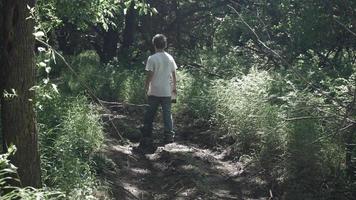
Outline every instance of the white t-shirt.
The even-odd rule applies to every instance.
[[[150,82],[148,91],[147,95],[151,96],[164,97],[170,97],[172,92],[171,87],[171,83],[172,73],[176,71],[177,67],[177,66],[172,56],[166,52],[158,52],[154,54],[148,57],[148,58],[145,70],[148,71],[152,71],[153,73],[152,81]]]

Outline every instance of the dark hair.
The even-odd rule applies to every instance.
[[[161,34],[157,34],[153,37],[152,42],[156,49],[165,49],[167,46],[167,39],[165,35]]]

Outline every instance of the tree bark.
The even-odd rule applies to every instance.
[[[6,150],[11,143],[17,147],[17,151],[11,159],[12,163],[17,166],[22,186],[40,187],[41,183],[40,162],[38,150],[37,136],[34,107],[34,92],[29,89],[35,84],[35,66],[34,47],[35,39],[33,35],[34,25],[34,20],[30,18],[30,14],[27,6],[35,7],[35,0],[2,0],[1,21],[1,40],[0,42],[2,47],[1,52],[0,78],[1,82],[1,119],[4,150]],[[16,90],[16,97],[4,97],[3,92]]]
[[[103,37],[103,50],[102,48],[103,55],[101,60],[103,61],[101,62],[107,63],[114,58],[117,54],[117,47],[119,40],[119,32],[112,27],[108,27],[110,28],[106,31],[108,32],[104,32]]]
[[[75,27],[70,23],[65,21],[64,24],[64,26],[57,30],[56,33],[58,45],[59,50],[61,50],[64,55],[74,55],[75,53],[75,43],[73,40],[73,36],[75,33]]]
[[[136,21],[137,16],[137,12],[135,8],[135,3],[133,0],[129,8],[125,17],[125,27],[123,32],[123,36],[122,45],[120,48],[120,52],[118,53],[124,54],[120,56],[128,56],[125,54],[127,54],[129,49],[132,45],[134,41],[134,36],[136,31],[137,19]]]

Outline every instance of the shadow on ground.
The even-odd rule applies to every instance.
[[[122,200],[129,199],[155,200],[164,199],[171,200],[200,199],[204,200],[215,199],[266,199],[268,192],[265,191],[266,186],[263,181],[250,175],[239,162],[234,162],[224,159],[223,155],[208,149],[204,149],[199,145],[182,140],[159,147],[154,154],[146,155],[141,155],[132,153],[132,147],[138,144],[124,145],[114,138],[108,138],[106,143],[105,154],[116,163],[116,170],[105,172],[105,177],[111,184],[114,198]]]

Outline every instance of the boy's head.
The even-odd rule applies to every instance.
[[[167,40],[166,36],[165,36],[162,34],[157,34],[153,37],[152,41],[153,45],[154,45],[155,49],[162,50],[166,48],[167,46]]]

